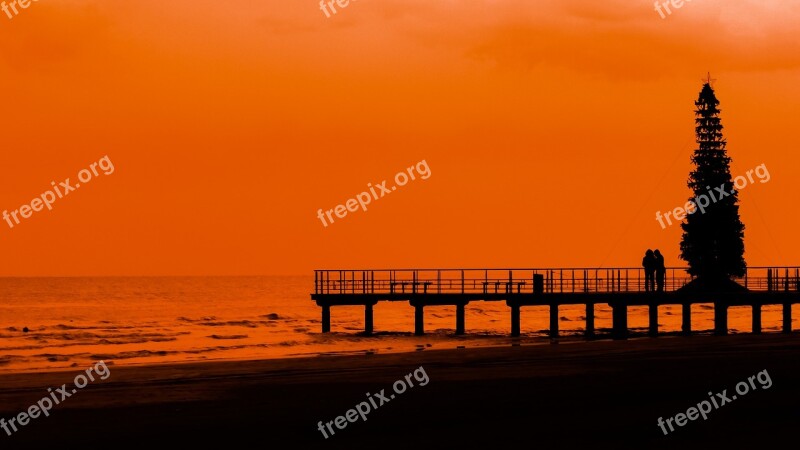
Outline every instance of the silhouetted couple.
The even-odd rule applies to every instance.
[[[648,249],[643,259],[642,264],[644,268],[645,276],[645,291],[648,292],[655,292],[653,291],[663,292],[666,275],[666,271],[664,257],[657,248],[655,251]]]

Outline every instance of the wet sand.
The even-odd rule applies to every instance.
[[[163,447],[157,443],[164,439],[202,448],[237,445],[252,441],[267,448],[418,448],[535,447],[539,446],[617,448],[690,448],[767,446],[796,439],[796,424],[800,416],[800,335],[754,335],[641,338],[625,341],[564,342],[549,345],[443,350],[393,354],[254,361],[234,361],[126,367],[109,366],[111,373],[107,380],[91,383],[51,410],[49,417],[40,416],[9,437],[0,429],[0,445],[4,448],[43,448],[46,444],[74,447],[89,445],[128,448],[133,444]],[[70,384],[84,366],[71,371],[0,375],[0,417],[8,420],[48,394],[46,388]],[[773,383],[769,389],[760,387],[708,414],[708,420],[697,419],[665,436],[656,423],[707,400],[709,391],[734,393],[736,384],[766,369]],[[422,366],[430,383],[415,386],[354,422],[325,439],[316,424],[333,420],[377,392],[393,393],[392,384]]]

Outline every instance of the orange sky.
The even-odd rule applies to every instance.
[[[800,43],[796,36],[800,5],[774,0],[693,0],[663,20],[648,1],[357,0],[327,19],[315,1],[118,1],[40,0],[11,19],[0,13],[3,127],[0,157],[0,210],[16,210],[59,182],[107,154],[116,168],[11,229],[0,220],[0,275],[168,275],[307,274],[316,267],[478,267],[637,266],[646,247],[661,248],[669,265],[678,265],[679,226],[661,230],[654,214],[683,204],[690,195],[686,185],[694,136],[693,105],[707,70],[715,79],[734,175],[766,163],[772,180],[746,187],[740,195],[748,265],[800,265],[800,217],[793,206],[800,190],[800,158],[795,138],[799,96]],[[318,208],[330,209],[422,159],[429,163],[431,178],[416,181],[325,228],[316,216]]]

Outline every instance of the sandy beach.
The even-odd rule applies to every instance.
[[[81,446],[88,444],[126,447],[130,443],[153,444],[165,438],[203,448],[243,443],[249,439],[274,448],[410,448],[541,445],[575,448],[585,444],[601,448],[680,448],[766,446],[792,434],[800,411],[796,405],[800,397],[800,342],[796,334],[716,337],[704,336],[564,343],[542,346],[514,346],[373,355],[195,363],[109,368],[110,374],[104,382],[99,379],[52,408],[49,417],[38,417],[11,435],[0,434],[3,448],[42,448],[46,445]],[[0,376],[0,417],[8,420],[47,395],[47,388],[69,384],[80,370]],[[710,412],[707,420],[693,420],[665,436],[657,424],[657,418],[674,416],[708,398],[708,392],[734,392],[737,383],[767,369],[772,383]],[[366,393],[391,392],[393,384],[422,366],[430,382],[415,386],[368,413],[366,422],[359,418],[325,439],[317,423],[332,421],[366,399]]]

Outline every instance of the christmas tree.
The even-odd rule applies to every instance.
[[[727,155],[726,142],[722,133],[719,104],[709,79],[703,86],[695,105],[696,139],[698,146],[691,157],[695,168],[690,174],[688,185],[695,197],[689,200],[698,205],[692,214],[687,215],[686,221],[682,225],[681,258],[689,264],[689,274],[696,276],[695,287],[717,290],[732,286],[731,277],[740,277],[745,274],[746,266],[744,259],[744,226],[739,217],[738,192],[734,189],[730,169],[731,158]]]

